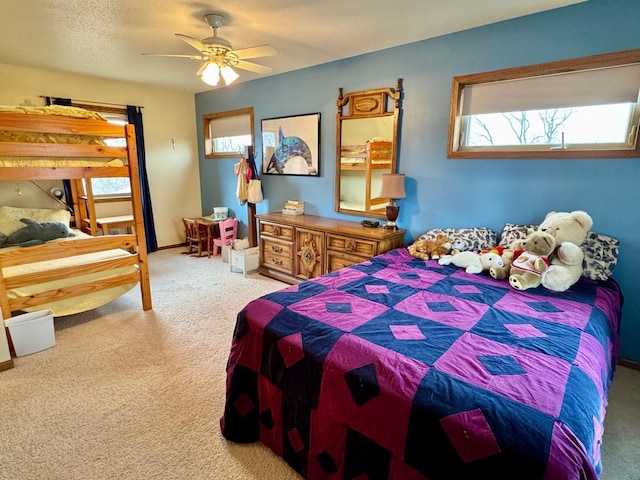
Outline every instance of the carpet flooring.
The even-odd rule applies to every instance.
[[[225,399],[225,366],[237,312],[250,300],[286,286],[279,282],[253,273],[246,278],[232,271],[219,257],[195,258],[180,254],[180,248],[151,253],[149,259],[154,310],[143,312],[137,287],[113,302],[89,312],[55,319],[56,344],[53,348],[15,359],[15,368],[0,373],[0,480],[51,480],[240,479],[291,480],[300,478],[288,465],[260,444],[239,445],[228,442],[220,435],[219,423]],[[619,366],[611,391],[603,449],[604,472],[601,480],[640,480],[640,372]]]

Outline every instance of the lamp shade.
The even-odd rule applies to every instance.
[[[206,67],[202,73],[202,80],[209,85],[213,86],[217,86],[219,81],[220,77],[219,67],[214,63],[210,62]]]
[[[405,174],[382,174],[381,179],[381,190],[378,198],[400,199],[406,197],[405,188]]]
[[[224,79],[226,85],[229,85],[236,80],[239,76],[230,66],[225,66],[220,69],[221,74]]]

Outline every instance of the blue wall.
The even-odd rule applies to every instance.
[[[407,198],[400,201],[401,209],[398,223],[409,231],[405,241],[409,242],[429,228],[484,226],[500,231],[505,223],[540,223],[547,211],[586,210],[595,221],[592,230],[620,239],[621,249],[614,277],[620,284],[625,295],[622,329],[622,357],[640,362],[640,287],[637,282],[640,260],[633,252],[640,252],[640,159],[546,160],[447,160],[446,155],[451,80],[454,76],[636,48],[640,48],[640,3],[636,0],[591,0],[584,3],[332,63],[253,81],[196,95],[196,108],[200,133],[203,114],[253,106],[255,113],[256,150],[259,169],[261,154],[260,119],[316,112],[321,112],[320,177],[262,176],[265,202],[257,206],[257,213],[279,210],[287,198],[305,199],[306,213],[339,218],[362,219],[337,214],[333,210],[335,163],[335,126],[336,102],[339,86],[348,92],[396,85],[397,77],[404,78],[404,94],[398,169],[407,175]],[[235,197],[236,178],[233,173],[234,160],[205,160],[199,137],[203,211],[209,213],[213,206],[226,205],[244,223],[246,235],[247,210]],[[526,179],[513,181],[526,171]]]

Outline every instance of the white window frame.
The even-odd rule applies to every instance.
[[[212,159],[241,157],[246,150],[246,146],[253,146],[255,142],[254,133],[254,113],[252,107],[203,115],[204,143],[204,148],[205,158]],[[237,149],[224,151],[216,151],[215,146],[215,140],[221,138],[230,138],[250,135],[250,144]]]
[[[638,101],[638,90],[640,86],[640,49],[580,58],[455,77],[453,77],[447,158],[640,158],[640,144],[637,127],[640,108]],[[619,144],[546,145],[526,145],[469,147],[465,145],[467,113],[471,111],[493,111],[497,113],[509,108],[509,102],[504,100],[509,94],[509,89],[522,87],[523,95],[532,94],[536,83],[549,84],[561,80],[557,98],[548,93],[540,103],[539,109],[550,109],[571,106],[572,98],[578,90],[583,91],[583,99],[588,97],[594,104],[612,103],[621,96],[628,102],[635,102],[629,121],[627,142]],[[588,77],[603,77],[611,80],[616,73],[624,72],[619,82],[610,81],[596,82],[593,89],[571,88],[578,85],[582,88]],[[470,107],[470,98],[475,90],[476,96],[482,97],[475,107]],[[534,105],[538,98],[533,93],[532,102],[523,101],[527,106]],[[486,105],[493,101],[496,105]]]

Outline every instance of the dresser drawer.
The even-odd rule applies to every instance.
[[[333,234],[327,234],[327,250],[329,251],[338,252],[350,255],[355,255],[363,257],[362,260],[377,255],[377,242],[350,237],[346,237]]]
[[[284,225],[261,221],[260,222],[260,236],[265,235],[283,240],[289,241],[293,241],[293,227],[288,225]]]
[[[293,250],[291,242],[286,242],[280,241],[266,237],[261,237],[261,241],[263,246],[262,250],[265,255],[278,256],[283,256],[291,259]]]
[[[327,273],[333,272],[352,265],[360,263],[368,259],[332,251],[327,251]]]
[[[265,266],[279,270],[293,275],[292,245],[291,243],[275,240],[262,236],[261,239],[261,264]]]

